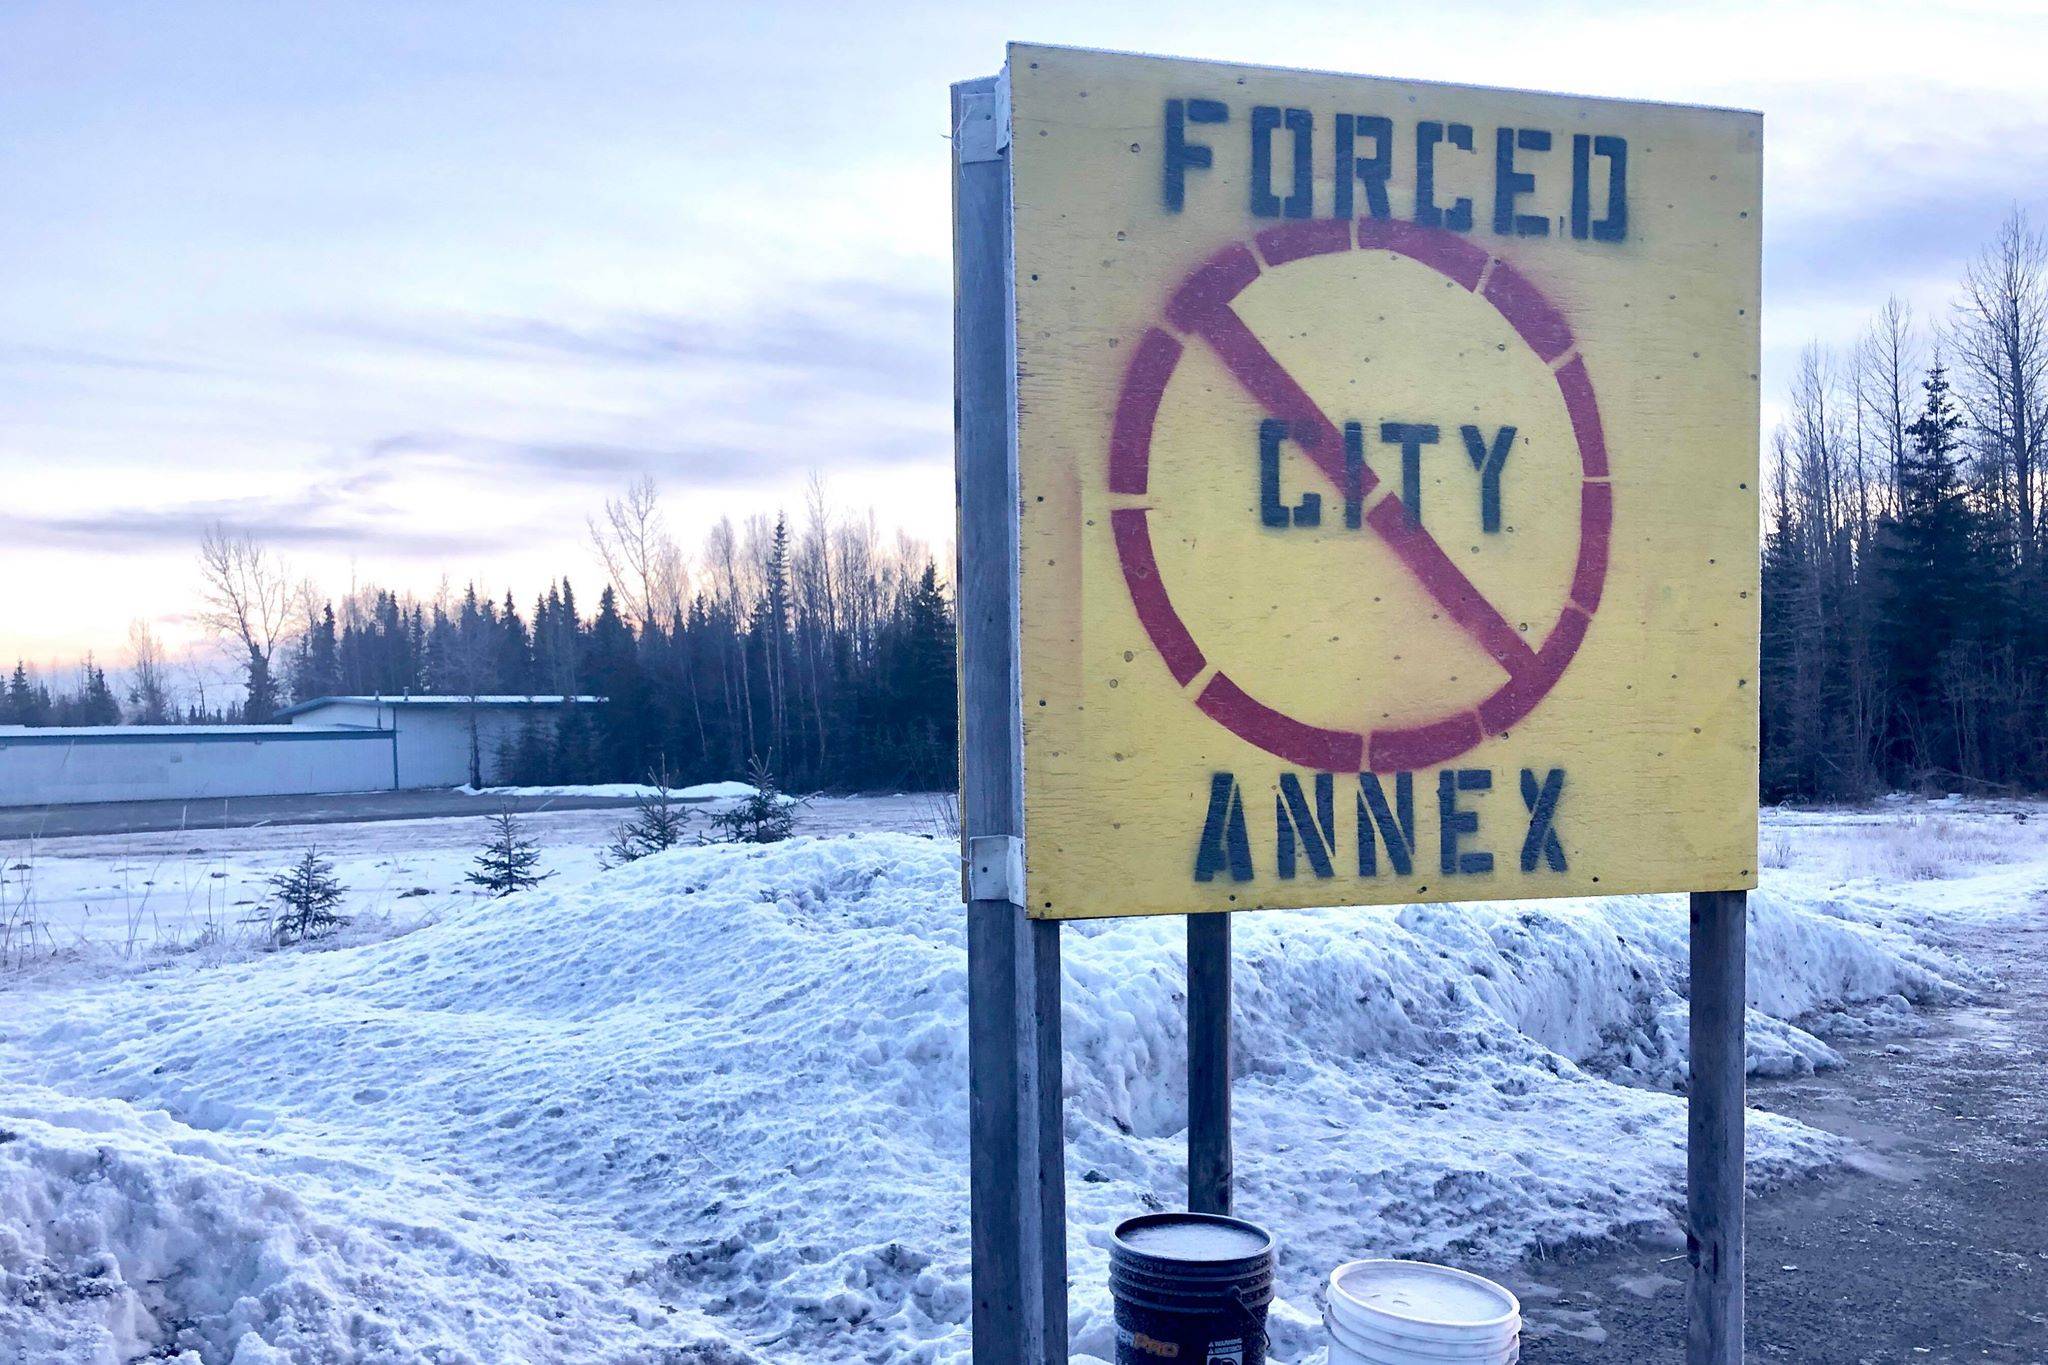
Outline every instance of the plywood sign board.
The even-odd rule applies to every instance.
[[[1027,884],[1031,914],[1052,917],[1739,888],[1756,884],[1760,118],[1757,114],[1016,45],[1007,64],[1014,215]]]

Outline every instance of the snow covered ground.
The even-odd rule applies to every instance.
[[[0,973],[27,967],[35,978],[102,979],[118,971],[158,966],[164,957],[195,953],[207,963],[247,956],[260,945],[269,878],[311,848],[330,861],[347,893],[343,911],[355,921],[345,942],[363,942],[431,922],[450,909],[475,904],[480,894],[463,881],[486,834],[485,817],[500,808],[490,792],[476,794],[474,818],[192,830],[126,835],[0,840]],[[598,855],[630,808],[548,811],[519,817],[521,827],[540,844],[551,887],[577,883],[598,873]],[[940,797],[915,795],[852,798],[816,797],[798,809],[797,828],[808,835],[831,835],[858,829],[945,833]],[[692,839],[708,832],[710,814],[753,789],[737,782],[689,788]],[[641,795],[644,788],[505,789],[525,795]]]
[[[473,820],[312,830],[359,884],[357,942],[307,951],[121,952],[90,929],[0,978],[0,1335],[24,1361],[362,1362],[967,1360],[965,953],[953,855],[923,797],[809,806],[806,837],[770,848],[690,848],[599,875],[593,857],[618,812],[580,812],[536,819],[557,877],[535,892],[490,902],[454,889],[477,836]],[[1683,1073],[1685,916],[1679,897],[1251,915],[1237,921],[1240,1206],[1283,1239],[1273,1359],[1315,1360],[1318,1281],[1336,1261],[1369,1254],[1420,1255],[1483,1266],[1573,1238],[1602,1237],[1668,1219],[1683,1185],[1683,1106],[1666,1087]],[[1752,1066],[1781,1073],[1834,1064],[1830,1032],[1906,1022],[1911,1008],[1982,984],[1944,945],[1953,926],[2027,911],[2048,887],[2048,806],[1902,803],[1855,813],[1772,812],[1765,821],[1766,885],[1752,900]],[[1183,970],[1179,921],[1097,921],[1065,935],[1068,1155],[1075,1346],[1109,1356],[1105,1237],[1123,1215],[1178,1203],[1184,1179]],[[309,830],[240,831],[46,843],[31,863],[39,904],[70,914],[180,857],[237,888],[298,853]],[[1839,1139],[1758,1113],[1751,1168],[1765,1184],[1820,1169],[1842,1156]],[[233,895],[156,875],[197,901]]]
[[[504,795],[527,796],[575,796],[640,798],[654,795],[658,789],[650,784],[615,783],[610,784],[557,785],[553,786],[462,788],[465,793],[485,796]],[[671,798],[682,802],[742,798],[754,793],[756,788],[746,782],[722,781],[669,789]]]

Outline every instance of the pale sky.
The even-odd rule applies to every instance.
[[[1964,4],[1166,4],[607,3],[603,0],[144,4],[0,0],[0,527],[0,660],[69,658],[89,648],[120,665],[129,621],[148,618],[181,639],[196,598],[195,542],[214,519],[257,533],[331,591],[363,579],[429,594],[444,576],[530,596],[556,572],[598,585],[582,519],[642,471],[654,475],[687,542],[718,516],[798,509],[814,469],[839,502],[943,547],[951,522],[947,83],[996,71],[1008,39],[1759,109],[1766,113],[1766,405],[1776,402],[1807,339],[1846,345],[1890,291],[1939,319],[1961,268],[2016,203],[2048,223],[2048,8],[2019,0]]]

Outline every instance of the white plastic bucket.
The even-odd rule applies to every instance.
[[[1473,1355],[1467,1349],[1453,1355],[1441,1354],[1441,1348],[1423,1350],[1410,1345],[1375,1344],[1353,1336],[1325,1317],[1328,1342],[1327,1365],[1483,1365],[1517,1365],[1521,1358],[1519,1344],[1513,1344],[1499,1351]]]
[[[1427,1263],[1389,1260],[1363,1260],[1338,1267],[1330,1277],[1326,1326],[1330,1339],[1329,1365],[1511,1365],[1519,1359],[1520,1305],[1512,1292],[1469,1272]]]

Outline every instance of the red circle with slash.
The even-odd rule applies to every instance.
[[[1557,308],[1510,263],[1443,229],[1390,220],[1314,220],[1275,228],[1224,249],[1191,272],[1169,298],[1164,327],[1152,327],[1139,341],[1125,375],[1112,427],[1108,476],[1112,493],[1143,496],[1148,490],[1152,429],[1167,385],[1190,338],[1208,345],[1254,401],[1271,416],[1286,421],[1304,451],[1341,490],[1345,485],[1341,433],[1230,306],[1261,273],[1306,258],[1354,249],[1385,251],[1428,267],[1492,304],[1554,376],[1574,432],[1582,464],[1579,547],[1568,599],[1542,645],[1533,648],[1483,595],[1425,530],[1411,521],[1397,494],[1380,499],[1364,520],[1439,605],[1504,671],[1507,681],[1476,705],[1418,724],[1357,732],[1315,726],[1258,701],[1218,668],[1196,696],[1196,707],[1239,737],[1292,764],[1319,771],[1410,771],[1442,764],[1519,722],[1549,693],[1577,651],[1599,604],[1607,570],[1612,522],[1612,495],[1602,423],[1591,380],[1567,322]],[[1176,682],[1184,688],[1208,670],[1208,659],[1176,611],[1155,559],[1146,507],[1118,507],[1110,513],[1118,556],[1138,617]],[[1362,491],[1368,494],[1379,481],[1368,467]]]

